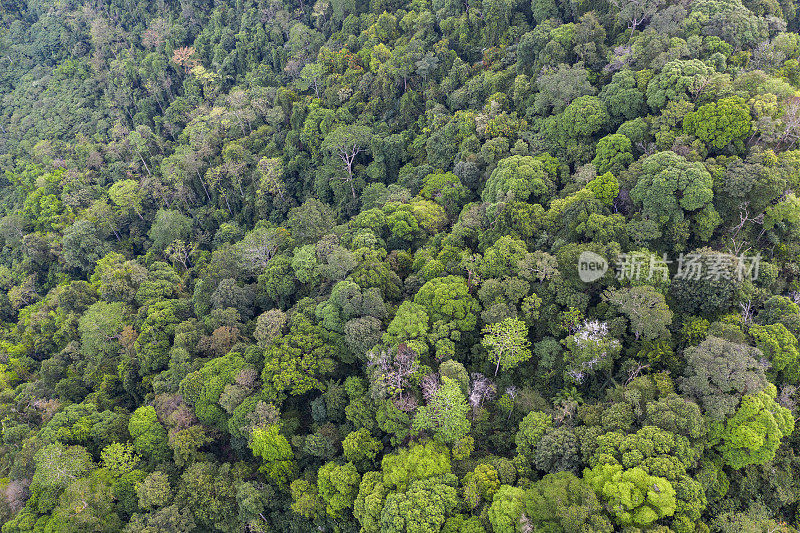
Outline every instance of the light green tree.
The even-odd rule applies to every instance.
[[[342,518],[346,510],[352,507],[359,489],[360,476],[352,463],[340,465],[333,462],[329,462],[319,469],[317,475],[317,486],[319,494],[326,504],[327,513],[334,518]]]
[[[710,429],[709,440],[721,453],[726,464],[732,468],[739,469],[752,464],[765,464],[773,459],[782,438],[792,433],[795,426],[795,420],[790,410],[777,404],[775,400],[777,393],[776,387],[769,383],[766,388],[758,393],[745,395],[742,399],[741,404],[734,414],[724,422],[718,421],[713,422]]]
[[[488,325],[483,331],[482,345],[487,350],[490,360],[496,363],[494,376],[496,376],[501,366],[504,370],[509,370],[530,359],[532,355],[530,348],[530,342],[528,338],[528,327],[524,322],[516,318],[509,317],[500,322]]]
[[[416,431],[428,430],[433,431],[435,440],[443,443],[450,444],[466,436],[469,432],[471,424],[466,415],[470,410],[463,392],[457,382],[447,377],[443,377],[441,385],[427,405],[419,408],[414,418],[412,427]]]
[[[277,424],[270,424],[265,427],[257,427],[252,430],[251,439],[249,445],[254,455],[261,458],[263,462],[261,469],[269,480],[280,486],[288,485],[293,476],[295,468],[294,455],[288,440],[279,433],[281,427]]]

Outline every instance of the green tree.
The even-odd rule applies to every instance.
[[[342,346],[341,337],[328,331],[324,327],[313,325],[304,315],[297,315],[288,333],[273,340],[264,352],[264,366],[261,379],[270,387],[271,394],[281,394],[285,392],[295,395],[303,394],[315,388],[322,389],[321,377],[332,373],[335,368],[335,354],[341,356],[346,349]]]
[[[606,172],[587,183],[586,188],[593,193],[595,197],[605,205],[609,207],[613,205],[615,199],[619,196],[620,188],[619,182],[615,176],[610,172]]]
[[[617,123],[627,120],[633,120],[644,115],[646,110],[645,95],[637,82],[636,72],[627,68],[614,73],[610,83],[603,86],[598,96],[604,101],[613,120]]]
[[[745,395],[735,413],[724,421],[716,421],[712,423],[709,438],[711,444],[716,446],[721,453],[726,464],[732,468],[739,469],[752,464],[763,464],[772,460],[783,437],[789,435],[794,430],[795,420],[790,410],[777,404],[775,400],[777,391],[774,385],[768,384],[765,389],[759,392]]]
[[[368,464],[376,458],[379,453],[383,450],[383,444],[372,436],[367,428],[361,428],[357,430],[349,433],[342,442],[343,454],[346,460],[357,465],[361,465]]]
[[[796,337],[781,323],[767,325],[753,325],[748,332],[755,340],[757,346],[771,361],[773,369],[781,374],[788,382],[796,384],[800,379],[800,354]]]
[[[515,318],[507,318],[503,321],[487,326],[483,331],[482,344],[487,351],[492,362],[496,362],[495,371],[495,377],[502,365],[504,371],[515,367],[531,358],[530,342],[528,338],[528,326],[522,321]]]
[[[131,417],[128,427],[128,431],[133,439],[134,447],[137,453],[155,463],[167,460],[170,456],[170,449],[168,445],[168,439],[167,432],[164,427],[159,421],[155,410],[153,406],[141,406],[135,410]]]
[[[696,398],[705,411],[712,419],[721,420],[735,412],[744,394],[755,394],[765,389],[768,384],[763,367],[758,362],[762,356],[762,352],[756,348],[727,341],[717,337],[710,336],[697,346],[689,348],[684,353],[687,363],[687,377],[679,383],[683,392]]]
[[[552,417],[541,411],[532,411],[525,416],[519,424],[519,428],[515,437],[515,441],[517,449],[517,453],[527,458],[529,462],[533,461],[536,448],[544,435],[547,429],[553,425]]]
[[[428,430],[432,431],[436,440],[446,444],[451,444],[467,435],[470,430],[470,423],[467,416],[469,409],[465,396],[457,382],[447,377],[442,377],[440,386],[427,405],[418,408],[413,421],[413,429],[417,431]]]
[[[596,169],[599,176],[611,171],[615,176],[627,168],[633,161],[632,146],[631,140],[623,134],[615,133],[602,138],[597,142],[596,149],[596,154],[592,162]]]
[[[751,127],[750,108],[742,97],[729,97],[701,106],[695,111],[687,114],[683,120],[683,128],[685,132],[694,135],[719,152],[733,142],[740,142],[750,133]]]
[[[124,211],[128,212],[133,211],[141,219],[143,219],[142,210],[142,204],[145,196],[145,192],[137,181],[131,179],[127,179],[116,182],[109,188],[108,193],[109,197],[115,205]]]
[[[419,194],[425,199],[434,201],[443,207],[451,218],[457,215],[460,210],[463,206],[465,200],[469,195],[469,190],[464,186],[459,178],[450,171],[445,173],[435,173],[427,175],[423,182],[423,186]]]
[[[657,110],[664,108],[668,102],[675,100],[689,100],[689,94],[694,86],[702,84],[702,80],[714,74],[713,68],[698,59],[674,60],[665,64],[662,69],[647,85],[647,103],[652,109]]]
[[[483,202],[496,203],[503,203],[517,200],[522,201],[537,200],[541,203],[549,199],[555,187],[546,170],[544,165],[541,161],[530,156],[513,155],[499,161],[496,167],[487,181],[482,193]]]
[[[462,334],[473,330],[477,322],[477,314],[480,306],[470,293],[465,279],[461,277],[452,275],[433,279],[424,284],[414,297],[414,303],[423,307],[430,320],[430,329],[429,338],[436,347],[437,358],[443,359],[454,354],[454,343],[461,339]]]
[[[610,119],[605,103],[596,96],[586,95],[577,98],[570,103],[559,118],[560,126],[560,131],[569,138],[574,139],[583,136],[590,136],[602,130],[608,123]]]
[[[120,343],[121,333],[127,322],[127,310],[121,302],[108,303],[101,301],[91,305],[81,317],[78,323],[78,329],[81,341],[81,351],[89,363],[91,371],[87,373],[86,377],[93,381],[100,381],[103,370],[113,374],[116,370],[113,364],[117,360],[122,348]]]
[[[161,253],[166,249],[168,245],[177,240],[186,240],[192,228],[192,221],[177,210],[170,210],[162,209],[157,212],[156,217],[147,235],[153,243],[154,250]]]
[[[670,332],[666,329],[672,322],[673,313],[669,308],[663,295],[648,285],[640,285],[610,292],[609,301],[617,306],[619,310],[629,318],[631,330],[637,339],[641,338],[644,340],[649,341],[668,336]]]
[[[507,485],[502,485],[494,495],[491,506],[488,511],[488,517],[493,529],[496,533],[513,533],[518,531],[518,526],[524,512],[524,499],[525,491],[520,488]]]
[[[443,526],[448,516],[454,512],[459,502],[455,486],[456,478],[451,475],[445,482],[432,478],[415,481],[409,487],[407,491],[401,492],[393,492],[387,495],[381,514],[381,531],[388,533],[423,533],[429,531],[439,531]]]
[[[641,512],[655,520],[665,516],[674,516],[672,523],[674,529],[682,529],[698,521],[707,505],[707,501],[702,485],[688,474],[688,470],[693,467],[698,457],[698,450],[692,447],[687,438],[652,426],[644,426],[635,433],[627,434],[617,431],[606,433],[597,437],[597,446],[589,462],[594,472],[604,479],[600,485],[589,480],[588,468],[583,477],[592,484],[596,492],[612,502],[616,498],[632,498],[623,504],[616,518],[621,525],[628,520],[639,521],[633,515]],[[659,492],[653,488],[653,506],[667,505],[669,510],[651,509],[645,500],[650,497],[649,490],[644,500],[635,490],[644,490],[649,479],[670,495],[667,500],[662,500]],[[624,487],[627,482],[638,488],[629,493]],[[645,508],[634,510],[637,505],[645,502]],[[606,484],[610,475],[612,484],[609,488]],[[615,465],[624,467],[620,469],[606,468]],[[635,469],[636,473],[625,474]]]
[[[249,445],[254,455],[261,458],[263,462],[261,469],[270,481],[274,482],[279,486],[288,486],[294,474],[295,469],[294,454],[286,437],[280,434],[280,426],[276,424],[271,424],[265,427],[257,427],[253,429]]]
[[[717,222],[709,229],[713,232],[714,226],[719,225],[719,217],[710,204],[714,196],[712,177],[700,162],[688,162],[685,158],[670,151],[657,153],[642,159],[636,184],[630,191],[631,198],[642,206],[643,215],[656,221],[660,229],[672,237],[672,241],[678,244],[684,243],[688,237],[689,221],[692,220],[700,226],[695,231],[702,229],[702,219],[716,216]],[[711,233],[704,233],[700,235],[709,238]]]
[[[569,531],[589,531],[611,533],[615,529],[606,515],[605,509],[592,488],[587,482],[568,472],[560,472],[546,475],[527,490],[524,497],[525,515],[534,531],[552,531],[558,533],[565,533]]]
[[[333,462],[328,462],[317,471],[317,485],[319,494],[325,503],[327,513],[333,517],[343,517],[346,510],[352,508],[359,489],[361,479],[354,465],[350,463],[339,465]]]
[[[140,508],[145,509],[158,508],[167,505],[171,500],[173,496],[173,492],[168,475],[161,471],[155,471],[150,474],[142,481],[136,485],[136,491],[139,501]]]
[[[371,129],[365,126],[355,125],[357,126],[339,126],[328,134],[325,138],[322,144],[322,149],[332,155],[331,156],[341,160],[346,174],[342,179],[350,185],[353,198],[357,198],[353,182],[354,164],[358,155],[368,149],[372,137],[372,133]]]
[[[620,464],[601,464],[584,471],[584,479],[595,491],[602,500],[608,503],[618,525],[625,527],[647,527],[663,517],[671,516],[675,513],[676,505],[675,490],[665,478],[649,475],[640,467],[626,469]]]

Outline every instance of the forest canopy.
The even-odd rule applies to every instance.
[[[800,398],[800,15],[794,0],[464,0],[241,0],[233,1],[13,0],[0,4],[0,519],[3,533],[189,533],[193,532],[490,533],[797,533],[800,529],[800,436],[795,424]]]

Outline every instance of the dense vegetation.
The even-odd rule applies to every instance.
[[[0,6],[0,516],[3,533],[323,531],[377,533],[796,532],[800,524],[800,437],[794,428],[800,394],[800,166],[800,20],[793,0],[369,0],[138,1],[10,0]],[[577,267],[586,254],[613,262],[606,275],[586,283]],[[702,262],[712,275],[680,276],[688,257]],[[741,273],[741,256],[758,257],[758,269]]]

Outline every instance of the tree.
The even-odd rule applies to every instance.
[[[393,492],[387,495],[381,514],[381,531],[388,533],[423,533],[429,531],[439,531],[442,527],[450,514],[454,512],[459,503],[456,489],[454,485],[458,479],[451,475],[443,482],[435,478],[429,478],[413,482],[405,492]]]
[[[575,139],[582,136],[589,136],[593,135],[604,128],[609,123],[610,119],[605,103],[596,96],[588,95],[584,95],[577,98],[568,105],[560,117],[560,131],[569,138]]]
[[[267,193],[276,198],[283,200],[286,193],[286,186],[283,177],[284,168],[282,160],[278,158],[262,157],[257,164],[257,171],[259,172],[260,178],[258,185],[257,194],[259,198],[263,199]]]
[[[670,335],[667,328],[672,322],[673,313],[669,309],[663,295],[648,285],[640,285],[610,292],[609,301],[618,307],[620,311],[629,318],[631,330],[637,339],[641,338],[646,341],[650,341]]]
[[[133,343],[139,368],[139,375],[143,376],[163,370],[168,365],[169,353],[176,325],[186,318],[188,313],[188,301],[183,299],[167,299],[154,302],[148,301],[142,314],[144,319],[141,323],[141,330]]]
[[[177,240],[186,240],[192,227],[192,221],[177,210],[172,210],[160,209],[157,213],[154,221],[148,234],[153,243],[153,248],[160,253],[164,251],[169,244]]]
[[[404,343],[400,343],[397,347],[387,350],[373,350],[367,354],[367,364],[372,373],[371,379],[375,385],[379,386],[380,390],[384,390],[389,397],[395,399],[399,407],[414,407],[416,403],[410,404],[411,398],[402,396],[413,375],[419,371],[418,353]]]
[[[109,251],[109,245],[103,240],[103,236],[96,225],[87,220],[78,220],[64,232],[63,243],[63,259],[66,266],[71,269],[75,269],[90,276],[95,263]]]
[[[466,474],[462,481],[464,488],[464,495],[468,506],[472,509],[478,508],[482,500],[491,500],[501,485],[498,473],[496,468],[489,464],[480,464],[472,471]]]
[[[59,442],[48,445],[39,450],[34,457],[36,468],[31,482],[33,491],[52,489],[64,489],[72,482],[81,478],[90,472],[94,467],[91,455],[82,446],[65,446]]]
[[[465,278],[451,275],[430,280],[423,285],[414,297],[414,303],[423,307],[430,320],[430,332],[429,337],[436,346],[437,357],[443,359],[454,354],[454,343],[459,340],[462,334],[473,330],[477,322],[477,313],[479,309],[479,305],[469,292]]]
[[[714,71],[712,67],[697,59],[688,60],[674,60],[665,64],[660,73],[655,76],[647,85],[647,104],[654,110],[665,108],[668,102],[676,100],[689,100],[689,91],[698,80],[712,75]]]
[[[673,433],[687,437],[693,442],[704,438],[709,430],[707,420],[702,416],[702,412],[698,404],[674,393],[648,403],[646,407],[647,413],[645,421],[648,425],[652,425]]]
[[[290,305],[292,296],[296,294],[296,280],[291,265],[291,259],[285,255],[281,254],[270,258],[263,271],[258,277],[258,291],[260,299],[264,302],[263,307],[269,307],[270,305],[276,305],[285,309]],[[254,264],[252,268],[256,268]]]
[[[432,394],[432,398],[425,406],[419,407],[413,421],[413,427],[415,431],[429,430],[433,432],[436,440],[443,443],[451,444],[467,435],[470,429],[470,423],[466,416],[469,409],[464,394],[457,382],[447,377],[442,377],[440,387]]]
[[[109,470],[114,476],[123,476],[133,471],[142,459],[134,452],[132,443],[122,443],[116,442],[104,447],[101,453],[101,458],[103,466]]]
[[[294,460],[294,455],[287,439],[279,433],[281,427],[277,424],[271,424],[265,427],[257,427],[253,429],[249,445],[254,455],[261,458],[263,462],[261,469],[270,481],[275,482],[279,487],[288,485],[293,475],[295,467]]]
[[[711,444],[716,446],[721,453],[726,464],[732,468],[739,469],[752,464],[765,464],[773,459],[783,437],[791,434],[795,426],[795,420],[790,410],[775,403],[778,389],[772,384],[768,384],[765,389],[755,393],[745,395],[735,413],[724,421],[712,422],[709,438]]]
[[[111,363],[115,362],[121,350],[121,345],[119,341],[122,330],[126,324],[126,317],[127,311],[121,302],[106,303],[101,301],[95,303],[87,309],[78,322],[78,330],[80,334],[82,352],[90,363],[93,371],[97,372],[104,368],[112,372],[116,370]],[[100,375],[96,375],[91,378],[98,381],[103,380]]]
[[[502,365],[504,371],[515,367],[531,358],[530,342],[528,338],[528,326],[522,321],[515,318],[507,318],[502,321],[487,326],[483,331],[482,344],[489,354],[490,360],[496,362],[495,377]]]
[[[299,206],[290,210],[288,218],[288,226],[291,232],[292,237],[300,244],[316,244],[325,234],[330,234],[336,223],[336,219],[332,208],[326,204],[321,202],[315,198],[309,198]]]
[[[291,507],[294,512],[308,519],[314,519],[324,509],[324,504],[320,499],[315,486],[304,479],[295,479],[290,486],[290,490],[293,501]]]
[[[419,193],[423,198],[434,201],[443,207],[447,212],[450,217],[456,216],[462,207],[465,200],[469,196],[469,191],[455,174],[449,172],[443,173],[432,173],[425,177],[422,188]]]
[[[96,470],[89,476],[75,480],[69,484],[59,498],[59,505],[53,509],[47,522],[46,529],[55,533],[66,533],[76,531],[117,531],[121,526],[121,519],[115,511],[112,481],[107,471]]]
[[[575,471],[580,463],[579,444],[575,432],[565,427],[551,428],[546,429],[544,434],[537,444],[533,462],[538,470],[551,473],[567,471]]]
[[[736,411],[742,397],[747,394],[755,394],[765,389],[768,383],[764,373],[763,366],[758,363],[762,356],[762,352],[756,348],[741,344],[733,343],[714,336],[710,336],[699,345],[687,349],[684,354],[688,364],[687,377],[679,382],[682,390],[686,393],[696,398],[705,411],[712,419],[719,420],[731,415]]]
[[[518,531],[518,525],[522,519],[522,515],[524,511],[524,499],[525,491],[520,488],[507,485],[502,485],[494,495],[491,506],[488,511],[488,518],[495,533],[513,533]]]
[[[621,343],[609,334],[608,324],[595,320],[587,320],[582,323],[574,334],[567,337],[562,343],[567,349],[564,354],[565,372],[565,378],[579,385],[601,370],[608,370],[613,367],[613,363],[621,350]]]
[[[748,332],[755,340],[758,348],[770,359],[773,369],[781,373],[788,382],[793,383],[800,381],[800,354],[796,337],[781,323],[763,326],[759,325],[753,325]]]
[[[195,47],[183,47],[177,48],[173,51],[172,59],[173,63],[183,67],[185,69],[187,76],[191,69],[196,63],[197,59],[194,57],[195,51]]]
[[[131,436],[134,440],[134,449],[143,457],[149,458],[152,462],[156,463],[168,459],[170,455],[170,449],[168,445],[168,435],[162,424],[158,420],[154,406],[141,406],[134,411],[128,425],[128,430]]]
[[[592,162],[597,171],[598,175],[604,174],[607,172],[617,175],[633,162],[632,145],[631,140],[627,137],[619,133],[615,133],[601,138],[597,143],[595,157]]]
[[[596,440],[597,447],[588,461],[593,471],[584,470],[584,477],[593,487],[599,496],[603,497],[612,505],[620,498],[620,506],[615,508],[618,524],[623,525],[626,521],[657,520],[664,516],[674,516],[672,523],[675,529],[690,527],[699,520],[708,503],[701,483],[686,473],[697,461],[698,451],[691,446],[687,438],[652,426],[644,426],[635,433],[625,434],[619,431],[613,431],[598,436]],[[659,489],[647,489],[648,479],[651,486],[654,482]],[[643,498],[638,491],[644,491],[647,497]],[[635,510],[641,504],[645,506]],[[607,468],[617,466],[623,468]]]
[[[642,206],[643,215],[655,220],[659,227],[670,229],[673,242],[680,244],[684,243],[688,236],[688,215],[696,224],[702,228],[701,219],[716,216],[716,223],[710,228],[711,232],[720,221],[711,203],[714,195],[712,178],[701,162],[689,162],[683,157],[670,151],[657,153],[642,159],[636,185],[630,190],[630,197]],[[710,232],[703,235],[706,241],[710,236]]]
[[[341,337],[320,326],[313,325],[306,317],[298,315],[288,333],[273,340],[264,352],[265,361],[262,378],[270,394],[281,394],[285,392],[295,395],[301,395],[315,388],[322,389],[323,385],[319,378],[333,372],[335,365],[334,355],[342,354]]]
[[[125,211],[134,211],[143,221],[142,208],[142,203],[144,199],[145,193],[140,184],[136,180],[129,179],[116,182],[109,188],[108,192],[109,198],[113,201],[116,206]]]
[[[607,206],[612,206],[619,195],[620,191],[620,187],[619,182],[615,176],[610,172],[606,172],[587,183],[586,189],[592,192],[597,199]]]
[[[346,460],[357,465],[361,465],[368,464],[376,458],[383,448],[383,444],[371,436],[369,429],[361,428],[348,434],[342,442],[343,453]]]
[[[353,180],[353,165],[357,156],[368,148],[372,135],[371,129],[365,126],[355,126],[339,126],[328,134],[325,138],[322,144],[322,149],[341,160],[344,166],[347,176],[341,179],[349,183],[354,200],[356,196]]]
[[[228,417],[226,411],[221,405],[226,389],[229,393],[245,370],[256,371],[250,367],[246,367],[245,363],[240,354],[234,351],[223,356],[212,359],[204,364],[199,370],[190,373],[180,382],[179,389],[184,400],[192,407],[199,420],[208,425],[216,427],[221,430],[225,430],[228,425]]]
[[[616,7],[618,20],[626,23],[631,30],[631,37],[640,25],[650,19],[664,3],[664,0],[615,0],[611,3]]]
[[[93,285],[97,286],[101,297],[108,302],[118,301],[129,303],[133,302],[140,284],[148,277],[148,270],[137,262],[132,260],[126,261],[123,255],[112,252],[97,261],[94,271],[90,279]]]
[[[765,19],[756,15],[739,0],[728,0],[721,2],[715,2],[711,0],[703,0],[693,5],[688,17],[694,21],[702,21],[704,34],[717,36],[723,39],[738,49],[754,46],[767,38],[768,32],[768,25]]]
[[[520,421],[518,430],[515,437],[515,441],[517,449],[517,453],[527,458],[529,462],[533,461],[536,448],[543,437],[547,429],[553,425],[552,417],[541,411],[531,411]]]
[[[671,516],[675,513],[676,503],[675,490],[665,478],[649,475],[640,467],[626,469],[620,464],[601,464],[584,471],[584,479],[610,507],[618,525],[625,527],[633,526],[646,527],[664,517]]]
[[[562,112],[572,101],[581,96],[595,94],[596,92],[589,81],[589,73],[581,64],[569,65],[561,63],[555,68],[545,70],[536,80],[536,84],[539,91],[535,97],[534,106],[537,113],[545,116]]]
[[[287,321],[287,317],[285,313],[279,309],[270,309],[257,317],[256,322],[256,327],[253,334],[260,347],[265,347],[269,344],[271,340],[282,334]]]
[[[684,131],[697,137],[718,151],[722,150],[734,141],[739,143],[750,133],[751,127],[750,108],[742,97],[728,97],[699,107],[696,111],[686,114],[683,120],[683,127]]]
[[[458,506],[458,497],[455,487],[458,480],[451,472],[450,455],[447,448],[430,440],[426,445],[417,444],[409,448],[402,448],[383,458],[381,472],[368,472],[363,476],[354,505],[354,516],[360,523],[364,532],[375,533],[384,531],[401,532],[412,532],[439,531],[448,517],[452,515]]]
[[[346,510],[352,508],[358,492],[361,479],[354,465],[350,463],[339,465],[333,462],[328,462],[317,471],[317,485],[319,494],[325,503],[327,512],[330,516],[342,518]]]
[[[198,527],[207,530],[215,530],[231,532],[244,529],[238,520],[236,505],[235,472],[229,463],[220,464],[209,462],[195,462],[187,467],[179,478],[178,490],[175,499],[177,504],[188,509]]]
[[[606,514],[603,506],[591,486],[585,481],[568,472],[560,472],[546,475],[527,490],[524,497],[525,513],[524,521],[535,530],[560,532],[577,531],[592,531],[600,533],[611,533],[614,529]]]
[[[141,482],[136,485],[136,491],[139,501],[139,506],[143,509],[150,509],[162,507],[168,504],[173,497],[173,493],[168,476],[163,471],[155,471],[150,474]]]
[[[173,267],[164,262],[157,261],[152,263],[145,279],[142,280],[136,292],[136,300],[140,305],[162,304],[164,300],[178,296],[177,291],[181,283],[181,279],[178,275]]]
[[[235,245],[240,255],[240,260],[244,269],[257,274],[263,271],[284,246],[288,246],[290,237],[287,231],[283,228],[277,228],[259,227],[247,233],[243,239]]]
[[[604,101],[615,124],[628,120],[634,120],[646,113],[645,93],[638,85],[635,71],[628,69],[623,69],[613,75],[611,82],[603,86],[598,96]],[[617,134],[623,134],[623,131],[618,131]]]
[[[516,155],[500,160],[487,181],[482,194],[483,201],[491,203],[503,203],[517,200],[521,201],[536,200],[543,203],[549,198],[553,191],[554,186],[542,162],[530,156],[523,156]]]

